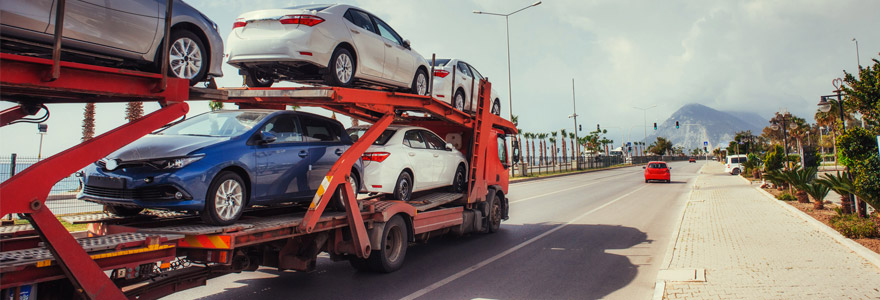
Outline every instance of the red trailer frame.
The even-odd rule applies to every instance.
[[[486,161],[496,149],[489,149],[497,134],[516,134],[515,124],[489,113],[491,84],[486,80],[481,81],[477,113],[473,115],[454,109],[448,104],[428,97],[401,93],[332,87],[308,88],[224,89],[219,93],[189,88],[186,79],[167,78],[166,89],[158,89],[164,76],[152,74],[5,54],[0,54],[4,72],[0,73],[0,93],[4,100],[20,102],[21,106],[0,113],[0,126],[34,113],[33,107],[48,103],[159,101],[164,108],[44,160],[0,184],[0,215],[19,213],[28,219],[53,256],[63,274],[88,298],[119,299],[127,298],[102,270],[112,266],[132,266],[148,262],[166,261],[182,252],[227,265],[232,263],[235,247],[288,238],[348,226],[351,234],[346,240],[338,229],[331,245],[326,246],[335,253],[346,253],[367,259],[371,250],[371,238],[366,230],[375,222],[383,222],[400,213],[409,216],[410,235],[422,234],[462,224],[464,209],[472,209],[494,196],[491,191],[507,192],[507,171],[500,167],[501,163],[491,164]],[[332,167],[304,215],[298,221],[256,232],[244,230],[214,234],[196,234],[177,237],[158,232],[145,243],[160,246],[123,256],[126,263],[103,263],[87,253],[43,204],[53,183],[164,125],[186,114],[191,91],[197,95],[215,95],[222,101],[237,103],[243,107],[275,107],[291,105],[320,107],[374,124]],[[456,200],[462,206],[418,213],[415,206],[398,201],[358,201],[347,180],[351,167],[392,122],[420,125],[442,132],[460,131],[470,143],[463,151],[471,158],[467,197]],[[203,284],[210,271],[197,276],[190,272],[171,283],[164,282],[153,289],[141,289],[133,292],[140,296],[158,297],[187,287]],[[323,213],[336,188],[342,189],[342,195],[347,203],[344,216]],[[26,268],[17,270],[15,282],[34,282],[56,278]],[[135,230],[124,226],[105,225],[94,232],[102,234],[122,234]],[[308,269],[313,260],[295,258],[286,263],[294,268]],[[60,77],[47,82],[42,74],[54,65],[60,66]],[[198,239],[219,240],[221,247],[199,247]],[[354,210],[365,206],[368,211]]]

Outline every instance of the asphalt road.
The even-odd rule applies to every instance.
[[[433,239],[424,244],[410,245],[404,267],[395,273],[383,274],[356,271],[345,262],[333,262],[325,258],[319,261],[317,271],[311,274],[262,268],[255,272],[227,275],[210,280],[207,285],[174,294],[167,299],[203,298],[208,299],[410,299],[647,299],[652,296],[655,280],[667,250],[674,226],[680,215],[701,163],[672,162],[672,183],[644,183],[641,167],[632,167],[512,184],[510,188],[510,220],[503,222],[500,232],[493,234],[477,234],[460,238],[444,237]]]

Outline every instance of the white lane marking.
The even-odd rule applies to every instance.
[[[514,201],[510,201],[509,204],[513,204],[515,203],[522,202],[535,199],[554,194],[579,188],[597,184],[613,180],[612,176],[608,176],[606,180],[596,181],[577,186],[572,187],[543,194],[525,198]],[[622,175],[624,174],[619,174]]]
[[[418,298],[451,282],[500,259],[528,245],[573,223],[582,218],[625,198],[642,189],[649,185],[643,185],[643,186],[591,210],[574,218],[566,223],[559,225],[541,234],[515,246],[475,265],[467,268],[413,293],[400,299],[402,300],[409,300]]]

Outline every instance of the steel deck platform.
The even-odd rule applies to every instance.
[[[157,242],[164,242],[177,240],[183,238],[183,235],[165,234],[161,235],[141,233],[122,233],[103,236],[77,239],[77,241],[85,251],[94,257],[97,252],[109,250],[122,250],[126,248],[134,248],[138,247],[149,246],[148,239],[153,239]],[[55,258],[49,250],[49,249],[42,247],[0,252],[0,272],[4,272],[21,267],[31,265],[36,265],[40,267],[48,266],[54,264]]]

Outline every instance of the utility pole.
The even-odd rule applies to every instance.
[[[580,167],[579,160],[580,162],[580,145],[578,135],[578,128],[577,119],[576,106],[575,87],[574,78],[572,78],[572,96],[573,110],[573,114],[568,117],[573,118],[574,122],[574,129],[576,149],[575,153],[577,156],[577,163]]]

